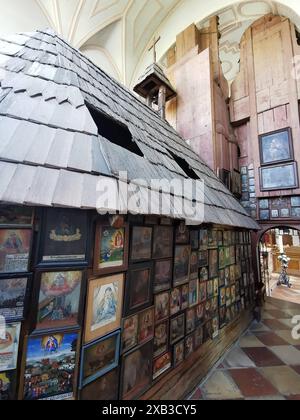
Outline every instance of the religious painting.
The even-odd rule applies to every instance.
[[[170,304],[170,296],[169,292],[165,292],[155,296],[155,322],[156,324],[169,318]]]
[[[222,306],[219,310],[219,328],[221,329],[225,327],[226,325],[226,306]]]
[[[236,255],[235,246],[230,246],[230,264],[235,264],[236,262]]]
[[[29,272],[29,262],[31,242],[32,233],[32,229],[0,229],[0,274],[5,273],[14,273]]]
[[[228,267],[226,267],[224,271],[225,275],[225,286],[228,286],[230,283],[230,268]]]
[[[186,334],[188,334],[195,330],[196,324],[195,309],[188,309],[186,312]]]
[[[219,336],[219,319],[218,317],[214,317],[212,320],[212,338],[215,339]]]
[[[154,357],[156,357],[167,351],[168,347],[169,327],[169,322],[168,320],[159,324],[155,327],[154,338]]]
[[[217,249],[213,249],[209,251],[209,275],[210,279],[218,276],[218,251]]]
[[[190,279],[193,279],[198,278],[198,252],[193,252],[191,253],[190,264]]]
[[[267,199],[263,199],[259,200],[259,208],[263,210],[265,210],[269,209],[269,200]]]
[[[272,209],[271,212],[271,217],[274,218],[279,218],[279,210],[276,210]]]
[[[120,331],[117,331],[88,345],[83,347],[82,351],[82,355],[80,379],[80,384],[81,388],[97,379],[118,366],[119,359],[120,337]]]
[[[194,334],[191,334],[191,335],[185,338],[185,357],[186,359],[190,357],[193,354],[194,350]]]
[[[171,259],[162,259],[164,260],[155,261],[154,266],[154,293],[157,293],[171,289],[173,270],[173,260]]]
[[[230,284],[236,283],[235,282],[236,278],[236,267],[237,266],[234,265],[230,266]]]
[[[199,249],[202,250],[207,250],[208,246],[208,230],[206,229],[201,229],[199,233]]]
[[[211,339],[212,339],[212,333],[213,335],[212,326],[212,322],[211,320],[207,322],[204,326],[204,342],[206,342]]]
[[[300,207],[300,196],[293,196],[295,197],[291,197],[291,206],[294,207]]]
[[[174,278],[173,282],[175,287],[183,284],[188,282],[189,281],[190,271],[190,263],[191,247],[189,246],[176,246],[175,250],[174,271]]]
[[[201,326],[197,328],[196,329],[194,333],[194,349],[197,350],[203,343],[203,327]]]
[[[199,281],[198,279],[194,279],[189,282],[189,307],[193,307],[193,306],[197,305],[197,304],[199,300],[199,291],[198,287],[199,285]]]
[[[228,245],[226,248],[225,246],[224,252],[225,266],[229,266],[231,263],[231,259],[230,248]]]
[[[153,342],[150,341],[144,345],[126,354],[122,358],[121,393],[120,397],[124,400],[134,400],[138,398],[148,389],[152,382],[153,364]]]
[[[170,314],[171,316],[176,314],[181,311],[181,288],[175,288],[171,290],[170,297]]]
[[[280,212],[280,217],[283,218],[289,218],[290,216],[290,209],[288,208],[284,209],[281,209]]]
[[[209,273],[207,268],[205,267],[203,267],[200,271],[200,282],[205,282],[207,281],[209,277]]]
[[[32,225],[33,217],[33,209],[29,207],[6,205],[0,207],[0,225],[5,226],[28,226]]]
[[[189,304],[189,284],[186,284],[181,287],[181,309],[182,311],[188,308]]]
[[[172,356],[170,352],[168,352],[154,360],[153,367],[153,380],[155,380],[162,375],[168,371],[172,366]]]
[[[95,250],[94,273],[99,275],[106,274],[111,274],[117,272],[126,271],[128,267],[128,251],[129,229],[127,224],[117,228],[112,226],[104,225],[98,223],[96,231],[96,241]]]
[[[41,260],[42,264],[47,264],[72,262],[79,264],[87,261],[88,226],[88,222],[87,213],[78,210],[56,209],[48,209],[45,213],[45,221],[43,229],[41,244]]]
[[[88,286],[86,319],[85,332],[85,342],[91,342],[121,327],[122,310],[123,300],[124,274],[116,274],[103,278],[90,280]]]
[[[34,336],[29,338],[28,343],[26,361],[24,389],[24,400],[68,399],[74,397],[75,368],[76,364],[76,355],[78,339],[78,333],[71,332],[66,334],[60,334],[46,335],[39,337]]]
[[[15,370],[17,366],[17,362],[19,345],[20,336],[21,324],[17,323],[11,324],[5,324],[4,332],[0,331],[2,333],[0,337],[0,372],[10,371],[11,370]]]
[[[171,258],[173,254],[173,227],[163,226],[155,226],[154,228],[153,247],[153,259]]]
[[[236,300],[236,288],[234,284],[232,287],[231,285],[231,301],[233,304]]]
[[[296,218],[300,218],[300,207],[295,207],[291,209],[291,216]]]
[[[122,353],[124,353],[130,350],[134,347],[138,345],[138,314],[131,316],[123,320],[122,334],[121,349]]]
[[[83,275],[83,271],[62,271],[58,272],[46,272],[41,274],[37,321],[36,330],[43,330],[58,329],[64,327],[73,327],[79,325],[78,315],[79,311],[82,285]]]
[[[214,282],[215,281],[211,280],[207,282],[207,298],[209,299],[213,297],[214,295]]]
[[[231,304],[231,287],[226,287],[225,291],[226,295],[226,305],[228,308]]]
[[[7,371],[9,372],[1,372],[0,375],[0,401],[11,401],[16,399],[15,397],[16,377],[16,372],[12,371]]]
[[[199,303],[195,309],[195,317],[196,325],[201,325],[203,321],[204,317],[205,310],[205,306],[202,302],[200,305]]]
[[[199,231],[197,230],[191,230],[190,233],[190,241],[192,250],[198,250],[199,248]]]
[[[266,165],[293,160],[294,155],[292,141],[292,132],[290,128],[286,128],[272,133],[266,134],[259,136],[260,145],[261,161],[261,165]]]
[[[214,297],[218,297],[219,293],[219,280],[220,279],[217,278],[213,279],[213,295]]]
[[[153,230],[151,227],[135,226],[132,228],[131,249],[131,260],[135,262],[140,261],[150,260],[152,255],[152,234]]]
[[[264,191],[280,190],[287,189],[293,189],[298,188],[298,182],[297,163],[289,163],[291,164],[273,166],[269,167],[262,167],[260,170],[260,174],[261,190]]]
[[[25,306],[28,286],[29,277],[21,277],[19,278],[8,278],[0,279],[0,316],[4,318],[6,322],[16,321],[20,321],[24,319]]]
[[[226,291],[225,287],[221,287],[219,290],[219,303],[220,307],[225,306],[226,304]]]
[[[185,357],[185,344],[183,339],[182,341],[181,341],[174,345],[173,352],[173,364],[174,368],[175,368],[181,364],[184,361]]]
[[[120,369],[116,368],[105,375],[99,378],[82,389],[80,395],[80,400],[85,401],[118,401],[119,374],[119,370]]]
[[[199,286],[199,302],[204,302],[206,300],[207,296],[207,286],[206,282],[204,283],[200,283]]]
[[[126,284],[125,312],[125,317],[133,314],[148,307],[152,306],[153,302],[153,278],[152,280],[153,264],[151,263],[144,263],[140,264],[135,264],[128,270]]]
[[[219,286],[220,288],[224,286],[225,286],[225,270],[223,269],[224,270],[220,270],[219,273]]]
[[[170,344],[172,345],[176,343],[178,341],[184,338],[185,334],[185,314],[183,313],[170,320]]]
[[[270,211],[268,210],[260,210],[259,214],[259,218],[260,220],[265,221],[270,219]]]
[[[221,247],[219,249],[219,269],[221,269],[225,268],[226,265],[225,260],[225,249],[227,248]]]
[[[209,265],[208,256],[208,250],[204,250],[206,251],[199,251],[198,258],[199,267],[201,268]]]
[[[189,244],[190,240],[190,234],[189,229],[186,225],[185,222],[181,222],[176,228],[175,236],[175,240],[176,244]]]
[[[205,302],[205,306],[204,321],[206,321],[210,319],[211,318],[212,308],[212,303],[211,299],[210,299]]]
[[[138,338],[139,344],[143,344],[148,341],[153,339],[154,335],[154,308],[150,308],[140,313],[139,316]]]
[[[208,248],[213,249],[217,247],[218,245],[218,235],[217,230],[213,230],[215,229],[211,230],[208,230]]]

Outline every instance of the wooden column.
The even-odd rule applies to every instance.
[[[158,107],[159,113],[162,119],[165,119],[166,113],[166,86],[162,85],[161,85],[159,90],[158,99]]]

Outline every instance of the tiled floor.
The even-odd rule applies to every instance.
[[[270,281],[270,296],[273,298],[300,304],[300,278],[291,276],[290,277],[292,288],[290,289],[285,286],[282,286],[278,287],[277,284],[278,279],[279,275],[277,274],[273,274]],[[269,292],[269,288],[267,288],[268,290]]]
[[[234,347],[233,347],[210,373],[208,377],[199,386],[190,398],[194,400],[300,400],[300,340],[294,340],[291,333],[293,327],[292,320],[293,316],[300,315],[300,305],[269,298],[264,310],[261,323],[254,322],[250,328]]]

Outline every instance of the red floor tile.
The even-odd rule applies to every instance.
[[[202,400],[202,393],[199,387],[194,393],[191,398],[192,401],[195,401]]]
[[[300,376],[300,365],[296,366],[291,366]]]
[[[254,334],[256,335],[256,336],[264,345],[269,346],[277,346],[288,345],[290,344],[285,341],[274,332],[258,332]]]
[[[289,326],[285,325],[279,321],[275,319],[267,319],[263,320],[263,322],[265,325],[273,330],[279,330],[277,331],[286,330],[290,330],[291,328]]]
[[[267,380],[255,369],[249,368],[251,369],[240,369],[230,370],[229,372],[243,394],[246,398],[253,397],[269,396],[278,394],[278,390],[276,390],[268,380]]]
[[[266,367],[281,366],[286,364],[281,360],[272,352],[267,348],[244,348],[243,350],[248,356],[251,360],[253,360],[257,367]]]

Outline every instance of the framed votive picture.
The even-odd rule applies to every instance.
[[[130,258],[132,262],[136,262],[150,260],[152,256],[152,244],[153,228],[151,227],[135,226],[132,228],[131,247],[131,253]]]
[[[174,234],[173,227],[165,226],[155,226],[153,236],[153,258],[156,259],[171,258],[173,254],[173,240]]]
[[[136,314],[124,319],[122,325],[122,331],[121,348],[121,352],[124,353],[130,350],[136,346],[138,345],[138,324],[139,318],[138,314]]]
[[[80,393],[80,400],[87,401],[118,401],[119,381],[119,370],[120,369],[116,368],[105,375],[92,382],[83,388]]]
[[[153,305],[153,263],[142,263],[133,265],[128,271],[126,282],[125,305],[125,316],[128,316],[147,308]]]
[[[10,324],[5,324],[5,328],[2,328],[0,339],[0,372],[15,370],[17,366],[18,353],[19,347],[21,324],[19,323],[14,323]]]
[[[150,308],[140,313],[139,312],[138,333],[138,340],[139,344],[142,344],[154,338],[154,308]]]
[[[168,352],[160,356],[154,360],[153,365],[153,379],[155,380],[168,371],[172,366],[172,353]]]
[[[174,269],[173,278],[173,282],[174,286],[176,286],[184,284],[188,282],[189,281],[190,271],[190,265],[191,247],[187,245],[187,246],[182,245],[184,246],[176,246],[175,251]]]
[[[178,341],[184,338],[185,334],[185,315],[184,313],[175,317],[170,320],[170,344],[172,345],[176,343]]]
[[[184,361],[185,357],[185,345],[184,340],[181,341],[174,345],[173,350],[173,364],[174,368],[175,368],[181,364]]]
[[[112,273],[126,271],[128,267],[128,250],[129,232],[129,228],[127,224],[125,224],[121,227],[116,228],[112,226],[104,225],[98,223],[96,230],[96,238],[94,260],[94,272],[99,275],[110,274]]]
[[[85,342],[87,343],[95,340],[117,329],[121,328],[124,282],[124,274],[116,274],[114,275],[92,280],[89,280],[88,287],[86,310],[85,337]]]
[[[167,351],[168,347],[169,331],[169,322],[168,320],[159,324],[155,327],[154,342],[154,357],[156,357],[162,354]]]
[[[171,259],[164,259],[162,260],[158,260],[154,262],[154,293],[158,293],[170,289],[172,284],[173,268],[173,260]]]
[[[261,190],[264,191],[280,190],[289,189],[293,189],[298,188],[298,172],[296,163],[289,163],[280,165],[272,166],[268,166],[260,168],[260,176]]]
[[[293,149],[292,136],[292,132],[290,128],[285,129],[270,133],[259,136],[260,145],[261,161],[261,165],[267,165],[281,162],[285,162],[293,160],[294,156]]]
[[[25,273],[29,271],[29,263],[31,243],[32,233],[31,229],[9,229],[0,228],[0,274],[9,273]]]
[[[6,322],[17,321],[22,321],[24,318],[26,306],[26,303],[29,285],[29,277],[15,277],[13,278],[6,278],[0,279],[0,316],[4,318]]]

